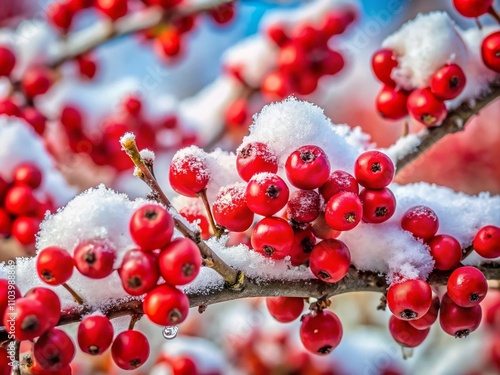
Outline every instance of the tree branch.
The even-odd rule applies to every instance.
[[[455,133],[464,130],[466,124],[470,118],[479,113],[479,111],[485,107],[494,100],[500,96],[500,83],[490,84],[490,91],[482,96],[476,99],[472,105],[467,100],[454,110],[449,112],[447,116],[441,125],[430,129],[422,135],[420,144],[414,148],[411,152],[403,155],[398,155],[398,159],[396,165],[397,174],[398,173],[444,137],[449,134]]]

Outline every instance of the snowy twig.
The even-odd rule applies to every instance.
[[[476,99],[471,106],[467,100],[454,110],[449,112],[446,118],[440,126],[432,128],[427,132],[423,133],[420,140],[420,144],[408,153],[397,156],[396,168],[398,174],[402,170],[440,140],[448,134],[454,133],[464,130],[467,121],[494,100],[500,96],[500,84],[497,83],[490,86],[490,91],[486,94]]]
[[[201,238],[199,232],[195,232],[182,221],[174,217],[175,225],[178,230],[186,237],[194,241],[197,245],[203,258],[204,265],[213,269],[221,275],[226,282],[229,290],[233,291],[237,291],[245,287],[245,277],[243,272],[234,269],[224,262]],[[139,172],[135,173],[151,188],[158,198],[159,202],[166,206],[171,211],[175,209],[161,188],[150,170],[146,165],[143,160],[136,145],[135,138],[131,133],[127,133],[120,141],[123,149],[134,163]]]

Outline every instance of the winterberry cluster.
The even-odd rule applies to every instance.
[[[14,169],[11,181],[6,181],[0,177],[0,238],[14,237],[21,245],[33,245],[35,242],[35,234],[39,231],[39,226],[47,211],[52,211],[55,209],[51,197],[39,190],[42,183],[43,177],[42,173],[38,167],[31,163],[21,163]]]

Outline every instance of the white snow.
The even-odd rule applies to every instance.
[[[423,136],[424,136],[428,133],[426,129],[419,133],[411,133],[405,136],[401,137],[392,145],[386,149],[382,149],[379,151],[383,152],[390,157],[392,161],[396,164],[398,160],[402,159],[404,156],[409,154],[415,150],[420,144]]]

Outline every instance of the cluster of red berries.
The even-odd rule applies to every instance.
[[[372,60],[372,69],[378,80],[384,84],[376,99],[376,107],[379,114],[386,119],[396,120],[405,117],[408,113],[415,119],[428,127],[437,126],[443,121],[447,114],[445,101],[456,98],[463,90],[466,84],[466,77],[461,67],[456,64],[447,64],[436,71],[430,79],[430,87],[422,88],[417,88],[410,91],[399,88],[391,75],[393,70],[398,66],[397,54],[389,49],[381,49],[374,53]]]
[[[38,231],[39,226],[47,211],[53,211],[54,209],[51,199],[43,194],[38,194],[37,190],[42,183],[43,176],[39,168],[30,163],[19,164],[14,170],[12,181],[7,182],[0,177],[0,238],[13,236],[21,245],[31,245],[35,243],[35,236]]]
[[[136,132],[138,141],[146,148],[161,150],[165,149],[156,133],[163,131],[172,132],[169,138],[173,141],[167,147],[174,149],[189,145],[196,141],[195,136],[180,128],[176,115],[168,115],[153,123],[145,118],[142,100],[135,95],[128,95],[122,102],[121,111],[103,121],[98,135],[86,133],[84,114],[82,110],[73,105],[67,105],[62,109],[59,120],[67,139],[68,146],[72,152],[88,154],[96,165],[108,165],[120,172],[131,168],[130,158],[121,150],[119,140],[122,135],[128,132]]]
[[[468,0],[453,0],[453,4],[455,8],[462,16],[470,18],[475,18],[479,17],[488,13],[494,15],[496,13],[493,7],[494,0],[476,0],[472,1]]]
[[[186,295],[176,287],[191,282],[198,274],[202,261],[198,248],[194,242],[186,238],[172,239],[174,228],[174,222],[167,210],[156,204],[147,204],[136,210],[132,216],[130,223],[130,235],[139,248],[127,251],[120,266],[117,271],[122,283],[123,289],[131,296],[144,296],[143,309],[147,317],[156,324],[167,326],[180,324],[186,319],[189,309],[189,301]],[[100,240],[92,240],[79,243],[74,250],[73,257],[67,250],[54,246],[45,248],[38,254],[36,267],[39,277],[48,284],[54,286],[64,284],[71,278],[74,266],[83,275],[92,279],[103,279],[115,271],[116,250],[111,244]],[[141,333],[132,329],[122,332],[113,341],[113,331],[111,325],[106,317],[93,315],[84,319],[80,324],[78,332],[79,347],[86,353],[96,355],[102,354],[110,345],[113,359],[120,368],[128,370],[137,368],[145,362],[149,355],[149,344],[147,338]],[[34,339],[40,335],[40,331],[33,332],[29,339]],[[48,366],[47,371],[57,369]],[[164,280],[158,285],[160,277]]]
[[[481,45],[481,53],[482,59],[485,65],[490,69],[500,74],[500,31],[496,31],[484,38]]]

